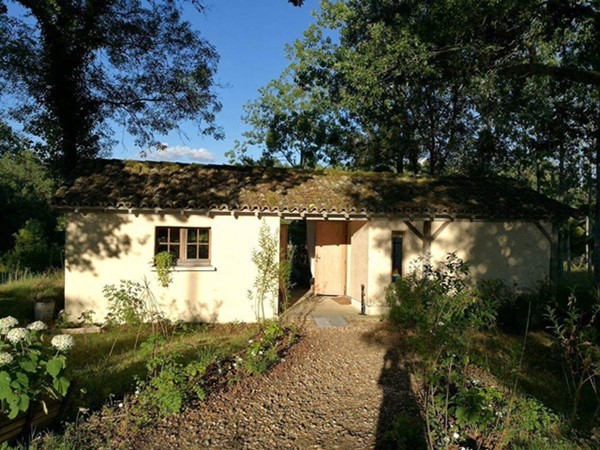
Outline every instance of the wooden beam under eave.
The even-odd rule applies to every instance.
[[[424,237],[420,230],[419,230],[409,221],[404,221],[405,224],[409,229],[416,237],[422,241],[424,240]]]
[[[533,221],[534,224],[544,236],[548,241],[551,245],[552,243],[552,237],[551,235],[544,227],[539,221]]]
[[[446,228],[451,222],[452,221],[446,221],[442,223],[433,233],[431,237],[431,241],[433,242]]]

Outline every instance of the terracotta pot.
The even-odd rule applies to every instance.
[[[39,321],[48,322],[53,320],[54,316],[55,302],[54,301],[50,302],[34,302],[34,320]]]
[[[20,414],[12,420],[1,414],[0,415],[0,443],[14,439],[22,435],[30,434],[34,431],[38,431],[49,426],[60,413],[62,404],[59,400],[50,399],[45,401],[49,413],[46,414],[41,403],[39,402],[34,403],[27,412]]]

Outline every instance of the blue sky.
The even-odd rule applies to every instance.
[[[228,163],[224,153],[232,148],[236,139],[240,139],[243,131],[247,128],[242,119],[243,112],[242,107],[248,101],[257,98],[257,89],[278,76],[286,65],[284,46],[301,37],[303,32],[313,20],[311,10],[318,7],[318,0],[307,0],[303,7],[297,8],[283,0],[206,0],[207,11],[202,15],[193,12],[188,18],[209,42],[215,46],[220,56],[220,61],[216,79],[217,83],[223,86],[217,90],[223,107],[217,118],[218,123],[224,130],[226,139],[218,141],[208,137],[199,135],[193,126],[183,125],[183,130],[187,136],[183,138],[175,132],[161,140],[170,147],[165,154],[152,153],[148,159],[164,159],[186,161]],[[118,144],[113,151],[113,157],[139,159],[140,149],[135,147],[127,137],[122,144]]]

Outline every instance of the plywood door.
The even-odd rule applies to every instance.
[[[345,222],[323,222],[316,223],[315,270],[315,293],[322,295],[345,295],[346,273],[346,237],[347,231]]]

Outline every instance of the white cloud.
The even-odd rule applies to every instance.
[[[170,146],[167,144],[163,144],[160,149],[147,152],[147,159],[161,161],[181,161],[204,162],[211,162],[215,160],[215,154],[204,148],[191,148],[187,146]]]

